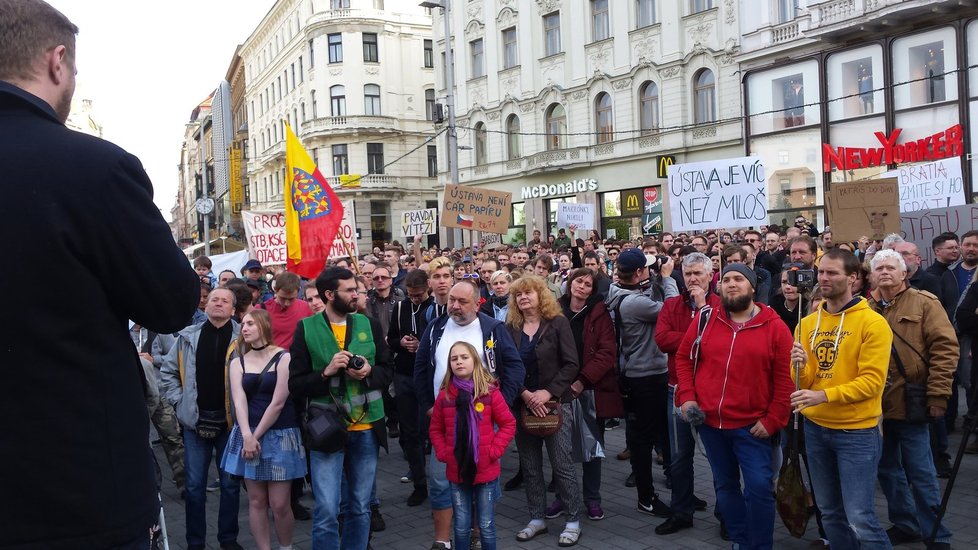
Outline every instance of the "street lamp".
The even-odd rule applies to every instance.
[[[421,7],[430,8],[439,8],[443,10],[445,45],[445,58],[446,62],[445,73],[445,84],[447,92],[446,101],[446,108],[448,113],[447,152],[447,158],[451,183],[459,184],[458,161],[458,150],[455,118],[454,71],[454,57],[452,45],[451,22],[451,0],[427,0],[420,3]],[[461,229],[455,228],[452,235],[452,242],[448,245],[461,247],[463,242]]]

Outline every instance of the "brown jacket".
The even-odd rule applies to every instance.
[[[550,320],[542,320],[536,335],[535,356],[537,360],[538,381],[539,389],[546,389],[563,403],[568,403],[574,399],[569,387],[577,378],[580,369],[576,345],[569,321],[562,314]],[[517,347],[520,348],[522,337],[522,329],[506,325]]]
[[[959,347],[955,332],[938,298],[929,292],[908,288],[895,296],[889,307],[881,308],[879,290],[874,290],[869,300],[869,305],[883,316],[894,333],[893,343],[894,351],[899,355],[910,382],[927,384],[928,406],[946,408],[959,358]],[[882,408],[884,419],[905,419],[904,380],[891,353],[888,377],[884,391]]]

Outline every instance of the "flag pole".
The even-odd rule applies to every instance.
[[[351,253],[351,250],[344,236],[341,227],[341,229],[336,232],[340,239],[346,253],[349,257],[352,265],[357,276],[362,276],[360,268],[358,259]]]

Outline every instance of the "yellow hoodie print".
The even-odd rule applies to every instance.
[[[823,427],[833,429],[858,429],[876,427],[882,414],[881,402],[892,348],[892,333],[885,319],[871,309],[865,299],[858,298],[835,314],[826,311],[824,301],[816,312],[804,318],[799,326],[799,337],[808,357],[800,372],[799,388],[825,392],[828,402],[802,409],[802,413],[810,420]]]

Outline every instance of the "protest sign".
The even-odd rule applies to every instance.
[[[343,201],[344,215],[333,242],[330,253],[328,257],[329,260],[346,257],[359,255],[356,237],[355,213],[353,200]],[[349,251],[349,253],[342,242],[344,238]]]
[[[483,247],[488,250],[492,250],[499,247],[503,246],[502,235],[494,233],[483,232],[480,239]]]
[[[430,235],[436,233],[437,209],[424,209],[418,210],[406,211],[401,214],[401,219],[400,224],[402,236],[407,237]]]
[[[703,230],[721,228],[756,226],[767,221],[767,186],[764,167],[759,156],[738,158],[673,165],[668,168],[669,200],[673,231]]]
[[[505,233],[509,225],[511,213],[511,193],[494,191],[471,186],[447,184],[442,199],[442,206],[441,225],[445,227],[485,231],[496,233]]]
[[[867,236],[871,239],[882,239],[886,234],[898,232],[900,227],[899,195],[897,182],[895,177],[855,182],[831,184],[825,202],[828,223],[831,227],[833,239],[837,242],[858,240],[862,236]]]
[[[951,158],[923,164],[902,166],[895,170],[884,173],[881,177],[888,178],[896,178],[899,185],[900,213],[920,211],[927,209],[964,205],[965,202],[960,158]]]
[[[285,211],[242,211],[242,218],[248,247],[249,257],[257,260],[264,266],[286,264]]]
[[[589,230],[595,228],[594,217],[595,207],[591,204],[580,204],[565,202],[557,203],[557,227],[562,228],[568,228],[572,225],[576,226],[576,230]]]
[[[944,232],[952,232],[960,236],[969,231],[978,229],[978,204],[968,204],[959,206],[918,211],[901,214],[901,229],[900,233],[904,239],[917,245],[923,267],[929,266],[934,260],[934,255],[932,247],[932,240]]]

